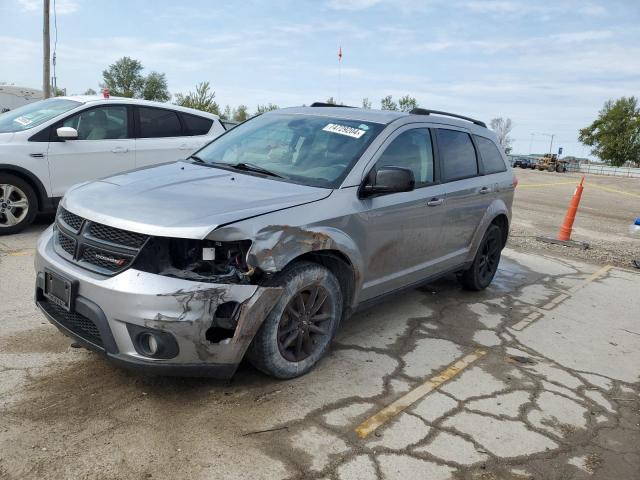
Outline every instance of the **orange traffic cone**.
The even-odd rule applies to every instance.
[[[560,229],[557,239],[561,241],[569,241],[571,238],[572,228],[581,198],[582,193],[584,188],[583,184],[585,177],[583,176],[575,191],[571,200],[563,223]]]
[[[572,228],[581,198],[582,193],[584,188],[583,185],[585,177],[583,176],[580,182],[577,186],[573,196],[571,200],[563,223],[558,234],[557,238],[553,238],[537,236],[536,239],[541,242],[564,245],[564,246],[575,247],[585,249],[589,249],[589,244],[585,242],[573,241],[571,239]]]

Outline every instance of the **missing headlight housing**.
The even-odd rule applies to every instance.
[[[225,242],[206,240],[153,238],[145,248],[136,262],[135,268],[152,273],[195,281],[217,283],[249,283],[249,277],[253,274],[253,270],[246,264],[246,258],[251,242],[247,240],[243,241]]]

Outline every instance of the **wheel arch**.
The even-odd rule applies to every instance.
[[[49,207],[53,207],[53,203],[50,200],[43,183],[30,171],[21,167],[9,164],[0,164],[0,174],[4,173],[16,176],[29,184],[33,189],[36,195],[38,202],[38,209],[39,213]]]
[[[291,260],[289,265],[302,261],[309,261],[323,266],[332,272],[336,277],[343,293],[343,311],[346,313],[352,311],[355,293],[356,283],[356,272],[349,258],[343,253],[338,250],[328,249],[311,251],[303,254]]]

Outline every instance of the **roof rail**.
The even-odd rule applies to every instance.
[[[354,108],[356,107],[340,104],[342,105],[328,103],[324,102],[315,102],[310,105],[310,107],[335,107],[350,108]]]
[[[487,126],[484,122],[469,117],[447,112],[420,108],[414,108],[408,113],[419,115],[429,115],[433,114],[447,116],[461,119],[466,120],[475,124],[482,127],[487,128]]]

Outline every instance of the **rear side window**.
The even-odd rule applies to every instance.
[[[484,168],[485,174],[491,174],[506,171],[506,165],[496,145],[490,140],[486,138],[478,136],[475,136],[476,143],[480,152]]]
[[[175,111],[163,109],[144,107],[138,107],[139,119],[139,138],[173,137],[182,136],[181,124],[178,115]]]
[[[200,135],[204,135],[208,133],[212,126],[214,120],[207,118],[201,117],[194,115],[186,114],[182,113],[181,115],[185,128],[185,135],[192,136]]]
[[[438,148],[442,164],[443,176],[444,181],[451,181],[470,177],[478,174],[478,169],[475,149],[469,134],[459,131],[444,129],[438,129]]]

